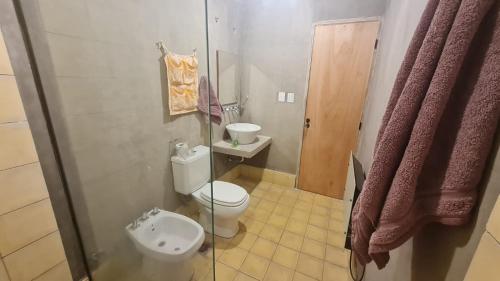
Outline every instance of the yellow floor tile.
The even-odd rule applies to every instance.
[[[323,280],[340,281],[347,281],[349,280],[349,276],[347,271],[346,268],[339,267],[335,265],[332,265],[328,263],[325,263],[324,266],[323,276]]]
[[[264,281],[292,281],[294,273],[294,271],[288,268],[287,268],[275,263],[271,263],[266,273]]]
[[[333,264],[343,267],[348,267],[349,265],[349,251],[344,249],[327,245],[326,250],[325,260]]]
[[[301,191],[298,198],[300,201],[312,203],[314,200],[314,193],[309,192],[305,191]]]
[[[254,219],[247,219],[244,224],[246,228],[246,231],[251,233],[258,234],[259,234],[262,229],[265,225],[265,223]]]
[[[309,220],[309,224],[322,228],[327,229],[328,227],[329,221],[328,217],[315,214],[311,214]]]
[[[248,208],[256,208],[260,202],[261,200],[260,198],[251,196],[249,206]]]
[[[215,272],[216,280],[219,281],[233,281],[237,274],[236,270],[219,262],[216,263]],[[207,280],[211,280],[211,278]]]
[[[310,239],[306,238],[305,237],[302,245],[301,252],[317,258],[320,259],[324,259],[326,250],[326,244]]]
[[[246,228],[244,232],[238,233],[230,242],[230,244],[239,247],[243,249],[248,250],[252,247],[258,236],[254,233],[246,232]]]
[[[293,281],[318,281],[315,279],[310,277],[299,272],[295,272],[294,276]],[[326,279],[325,281],[327,281]]]
[[[317,205],[328,208],[332,208],[332,205],[334,201],[334,199],[330,197],[318,194],[316,194],[314,200],[315,205]]]
[[[234,280],[235,281],[255,281],[258,279],[255,279],[245,274],[240,272],[239,274],[238,272],[238,274]]]
[[[277,246],[277,244],[273,242],[259,237],[256,241],[252,248],[250,250],[251,253],[255,254],[268,259],[271,259],[274,253]]]
[[[241,218],[240,232],[232,239],[224,239],[217,237],[215,243],[215,253],[217,261],[216,276],[218,281],[222,280],[243,281],[315,281],[319,280],[328,281],[347,281],[347,268],[349,260],[349,251],[343,249],[345,238],[343,232],[344,210],[343,201],[305,191],[263,181],[259,182],[245,178],[238,178],[234,180],[250,192],[251,197],[250,206]],[[211,260],[203,255],[194,261],[195,273],[194,280],[212,281]],[[274,172],[268,170],[268,174],[274,177]]]
[[[344,202],[342,200],[338,200],[334,199],[332,203],[332,208],[338,210],[344,211]]]
[[[311,210],[312,214],[314,214],[322,216],[329,216],[330,212],[330,209],[321,206],[313,205],[312,209]]]
[[[344,221],[345,217],[344,212],[339,210],[332,209],[331,218],[334,219],[341,221]]]
[[[281,197],[281,191],[276,189],[272,189],[265,194],[265,199],[274,202],[278,202]]]
[[[272,183],[264,181],[260,181],[262,182],[259,182],[256,186],[255,190],[263,190],[265,191],[270,189],[272,185]]]
[[[239,269],[242,264],[248,253],[248,251],[241,249],[236,247],[236,248],[229,249],[225,250],[218,260],[218,262],[221,262],[235,269]]]
[[[330,231],[328,232],[327,243],[330,245],[337,247],[343,248],[345,243],[345,236],[343,233]]]
[[[270,262],[270,261],[266,259],[250,253],[251,254],[248,254],[243,264],[240,269],[240,271],[254,278],[259,280],[263,280],[264,277]],[[218,278],[217,281],[219,281]]]
[[[272,214],[269,218],[267,222],[267,224],[269,224],[275,226],[279,228],[284,228],[286,225],[288,218],[285,216],[281,216],[276,214]]]
[[[260,210],[269,211],[267,212],[272,212],[276,206],[276,203],[274,202],[269,201],[263,198],[257,207]],[[266,197],[267,199],[267,196]]]
[[[301,210],[293,209],[290,214],[290,218],[293,218],[291,219],[307,222],[309,219],[310,213],[306,211]]]
[[[274,208],[273,214],[275,214],[286,217],[288,218],[290,215],[293,209],[293,207],[281,204],[282,203],[278,203],[278,204],[275,209]]]
[[[284,194],[280,199],[278,202],[279,203],[290,207],[294,206],[297,200],[297,198],[295,197]]]
[[[306,230],[305,237],[311,239],[324,243],[326,242],[327,238],[327,231],[323,229],[313,225],[308,225]]]
[[[266,224],[260,233],[259,236],[263,238],[274,242],[277,243],[280,241],[281,235],[284,229],[276,227],[272,225]]]
[[[305,254],[300,254],[296,270],[297,271],[315,279],[320,280],[322,279],[323,271],[323,262],[320,260]]]
[[[285,228],[285,229],[289,231],[297,234],[304,235],[306,231],[307,225],[307,223],[302,221],[294,220],[289,220]]]
[[[303,241],[303,236],[287,231],[284,231],[280,240],[279,244],[292,249],[295,250],[299,251],[301,248]]]
[[[302,201],[299,201],[295,204],[294,208],[300,210],[307,211],[309,212],[312,208],[312,203]]]
[[[344,227],[345,227],[343,222],[335,219],[331,219],[329,222],[328,229],[332,231],[340,232],[344,232]]]
[[[251,195],[258,198],[262,198],[265,197],[266,193],[266,191],[261,189],[256,189],[251,192]]]
[[[272,211],[265,210],[263,209],[259,209],[259,207],[258,206],[254,213],[253,218],[262,222],[266,222],[269,217],[270,216]]]
[[[272,259],[272,261],[283,266],[287,267],[291,269],[295,269],[298,260],[299,254],[299,252],[293,250],[280,245],[281,246],[278,246],[274,255]]]

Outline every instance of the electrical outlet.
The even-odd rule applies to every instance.
[[[278,92],[278,102],[285,102],[286,100],[286,93],[284,92],[280,92],[282,91]]]

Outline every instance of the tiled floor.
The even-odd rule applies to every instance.
[[[344,241],[343,226],[343,208],[342,201],[304,191],[294,189],[262,181],[258,183],[239,178],[234,182],[246,188],[252,196],[250,206],[240,221],[240,231],[233,239],[216,238],[215,246],[216,268],[216,281],[253,281],[257,280],[274,281],[311,281],[315,280],[336,281],[348,281],[348,272],[349,252],[343,248]],[[211,254],[209,250],[207,258],[200,255],[195,258],[195,280],[212,280],[211,265]]]

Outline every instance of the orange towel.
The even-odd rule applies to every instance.
[[[187,56],[183,55],[179,55],[168,52],[168,53],[164,58],[167,70],[167,74],[169,97],[169,107],[170,115],[175,115],[197,111],[198,99],[199,96],[198,91],[198,61],[195,54]]]

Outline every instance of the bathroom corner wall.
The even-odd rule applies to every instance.
[[[500,138],[500,133],[497,133],[496,142],[492,151],[479,188],[480,194],[472,221],[466,225],[458,227],[448,227],[437,224],[427,225],[414,237],[398,248],[390,252],[391,258],[387,266],[379,271],[374,264],[370,263],[366,268],[365,281],[398,281],[402,280],[423,281],[429,280],[450,281],[463,280],[468,268],[474,252],[485,229],[486,222],[500,192],[500,156],[498,149]],[[379,49],[377,53],[373,75],[370,83],[367,102],[366,102],[357,156],[367,172],[373,160],[372,156],[378,131],[394,81],[416,26],[427,1],[399,0],[389,0],[387,6],[382,27]]]
[[[242,116],[242,121],[255,123],[261,125],[263,129],[262,134],[273,137],[273,142],[268,152],[267,159],[260,160],[261,166],[271,169],[295,174],[296,170],[303,130],[303,123],[305,108],[305,98],[313,23],[318,21],[379,16],[383,14],[386,0],[367,1],[363,0],[310,0],[298,1],[278,0],[272,1],[256,0],[241,2],[243,14],[242,23],[241,53],[243,58],[242,97],[249,97]],[[296,92],[295,103],[277,103],[277,91]]]
[[[72,280],[61,239],[52,208],[43,174],[40,165],[17,85],[7,52],[2,33],[0,31],[0,257],[0,281],[48,280],[61,281]]]

